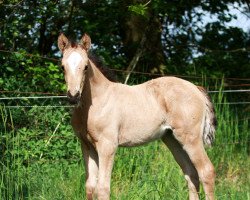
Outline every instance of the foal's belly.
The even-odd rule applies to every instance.
[[[112,115],[112,121],[118,121],[118,142],[119,146],[135,146],[147,143],[160,138],[166,133],[167,129],[171,129],[168,123],[168,116],[166,106],[163,99],[156,95],[154,89],[149,89],[144,85],[132,86],[134,87],[123,86],[123,93],[117,90],[117,95],[109,102],[113,102],[112,106],[113,110]]]
[[[120,133],[118,138],[119,142],[119,146],[128,147],[143,145],[144,144],[161,138],[167,131],[167,130],[171,130],[171,128],[170,126],[165,124],[161,124],[161,125],[154,128],[149,128],[147,131],[145,128],[139,129],[137,130],[132,128],[126,132],[122,133]]]

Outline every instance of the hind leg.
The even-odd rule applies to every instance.
[[[191,200],[195,200],[199,199],[198,193],[199,191],[199,179],[198,174],[196,170],[189,157],[178,141],[175,139],[171,133],[167,134],[162,138],[162,139],[173,155],[177,163],[178,163],[182,170],[185,176],[186,181],[187,180],[189,192],[189,199]]]
[[[195,128],[191,131],[184,131],[180,129],[178,130],[179,129],[174,130],[173,134],[175,137],[181,144],[184,150],[185,150],[194,166],[198,173],[199,178],[202,183],[206,196],[206,200],[214,200],[214,192],[215,172],[214,167],[207,155],[204,148],[202,139],[200,135],[200,129],[198,125],[197,127],[199,128]]]

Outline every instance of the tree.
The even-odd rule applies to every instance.
[[[22,50],[50,57],[58,57],[58,51],[56,43],[59,32],[64,32],[74,38],[79,38],[83,32],[87,32],[91,37],[94,44],[94,48],[97,53],[104,58],[106,64],[114,68],[125,69],[131,69],[131,61],[137,56],[137,61],[132,63],[138,70],[147,72],[175,74],[192,74],[206,72],[211,70],[219,72],[218,74],[234,75],[241,76],[242,71],[235,70],[236,64],[232,64],[231,59],[245,70],[248,66],[247,61],[248,56],[247,51],[232,52],[233,49],[248,49],[249,43],[249,34],[245,33],[241,30],[234,28],[226,28],[224,23],[231,20],[234,16],[228,13],[228,5],[235,3],[246,8],[245,14],[249,6],[246,2],[238,0],[206,1],[197,0],[193,1],[169,1],[123,0],[115,1],[89,0],[85,2],[80,0],[74,0],[52,1],[46,0],[24,1],[8,0],[1,4],[0,39],[0,49],[16,51]],[[201,23],[206,13],[215,14],[219,17],[216,23],[209,24],[205,27],[201,27]],[[206,62],[212,62],[221,65],[218,67],[208,68]],[[223,41],[219,47],[216,43],[211,41],[210,36]],[[222,51],[227,51],[230,50],[230,56],[222,58]],[[218,50],[221,51],[221,54],[212,53]],[[194,64],[200,69],[193,70]],[[220,66],[227,62],[227,67]],[[243,74],[248,77],[249,72]],[[233,42],[229,39],[233,37]],[[212,41],[219,41],[215,39]]]

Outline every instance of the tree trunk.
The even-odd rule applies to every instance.
[[[40,34],[38,46],[38,50],[41,55],[44,55],[44,49],[46,42],[46,38],[45,34],[47,21],[47,17],[43,17],[42,19],[42,23],[41,21],[39,32]]]
[[[140,45],[142,39],[145,34],[145,41],[143,45],[143,54],[140,59],[137,65],[137,70],[142,71],[153,72],[158,73],[162,73],[162,69],[164,65],[164,55],[161,40],[161,34],[162,32],[161,23],[157,15],[151,7],[151,3],[149,3],[147,11],[144,17],[143,16],[124,10],[124,13],[126,13],[121,20],[121,33],[122,39],[124,46],[124,52],[130,62],[134,57],[138,48],[141,48]],[[143,4],[147,3],[146,1],[134,0],[122,0],[122,4],[125,10],[131,5],[135,5],[139,3]]]

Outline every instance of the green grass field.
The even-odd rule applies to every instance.
[[[39,108],[14,110],[0,106],[2,122],[0,137],[0,150],[1,154],[0,165],[0,199],[5,200],[18,199],[41,200],[76,200],[85,199],[85,173],[81,157],[81,152],[78,142],[72,132],[69,122],[70,114],[65,115],[67,111],[63,109]],[[112,185],[111,199],[127,200],[162,199],[188,199],[188,195],[187,186],[183,175],[179,167],[175,162],[171,154],[162,142],[157,141],[144,146],[133,148],[120,148],[117,153],[112,176]],[[215,166],[217,175],[216,182],[216,197],[220,200],[250,200],[250,174],[249,141],[250,137],[248,119],[246,115],[238,113],[236,109],[232,109],[226,104],[218,104],[216,108],[218,123],[215,143],[213,147],[207,150],[208,154]],[[225,102],[222,97],[219,95],[214,97],[214,102]],[[200,198],[204,200],[204,194],[201,188]],[[238,116],[246,116],[241,118]]]

